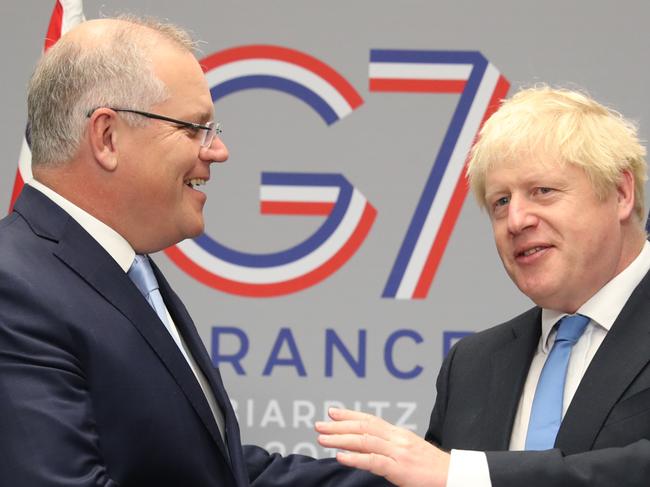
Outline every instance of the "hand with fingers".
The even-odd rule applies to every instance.
[[[332,422],[316,422],[315,429],[319,433],[318,442],[324,447],[346,450],[346,452],[338,452],[336,458],[341,464],[369,471],[374,474],[384,477],[395,485],[402,487],[445,487],[449,465],[450,455],[431,444],[411,431],[397,427],[371,414],[343,409],[331,408],[328,412]]]

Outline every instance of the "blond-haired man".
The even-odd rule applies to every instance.
[[[498,253],[510,278],[537,306],[507,322],[460,341],[446,358],[437,381],[438,394],[425,440],[366,414],[333,410],[334,423],[318,424],[322,445],[342,447],[353,452],[338,455],[342,463],[370,470],[401,486],[645,486],[650,480],[650,249],[644,229],[645,152],[631,123],[582,93],[540,86],[518,92],[485,124],[472,151],[468,173],[472,189],[490,217]]]

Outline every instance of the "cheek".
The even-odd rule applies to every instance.
[[[492,227],[493,231],[493,235],[496,248],[498,252],[502,259],[511,253],[509,249],[510,247],[510,241],[507,230],[501,225],[493,223]]]

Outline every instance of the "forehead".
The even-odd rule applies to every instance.
[[[197,60],[190,52],[182,50],[174,46],[167,45],[157,49],[152,59],[155,73],[165,84],[170,96],[168,100],[163,103],[174,109],[174,113],[200,116],[207,115],[210,119],[213,109],[213,104],[204,74]]]
[[[554,181],[572,179],[582,179],[587,177],[582,168],[562,161],[554,157],[549,157],[533,155],[527,155],[496,163],[487,168],[485,178],[486,192],[497,191],[504,187],[540,183],[547,181]]]

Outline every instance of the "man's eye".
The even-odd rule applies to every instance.
[[[493,201],[492,206],[490,210],[492,218],[502,218],[507,212],[506,208],[510,200],[510,196],[503,196]]]
[[[554,189],[547,187],[540,187],[536,190],[541,194],[548,194],[554,191],[552,190]]]
[[[496,207],[500,207],[505,205],[508,204],[509,200],[509,197],[505,196],[498,199],[494,202],[494,206]]]

